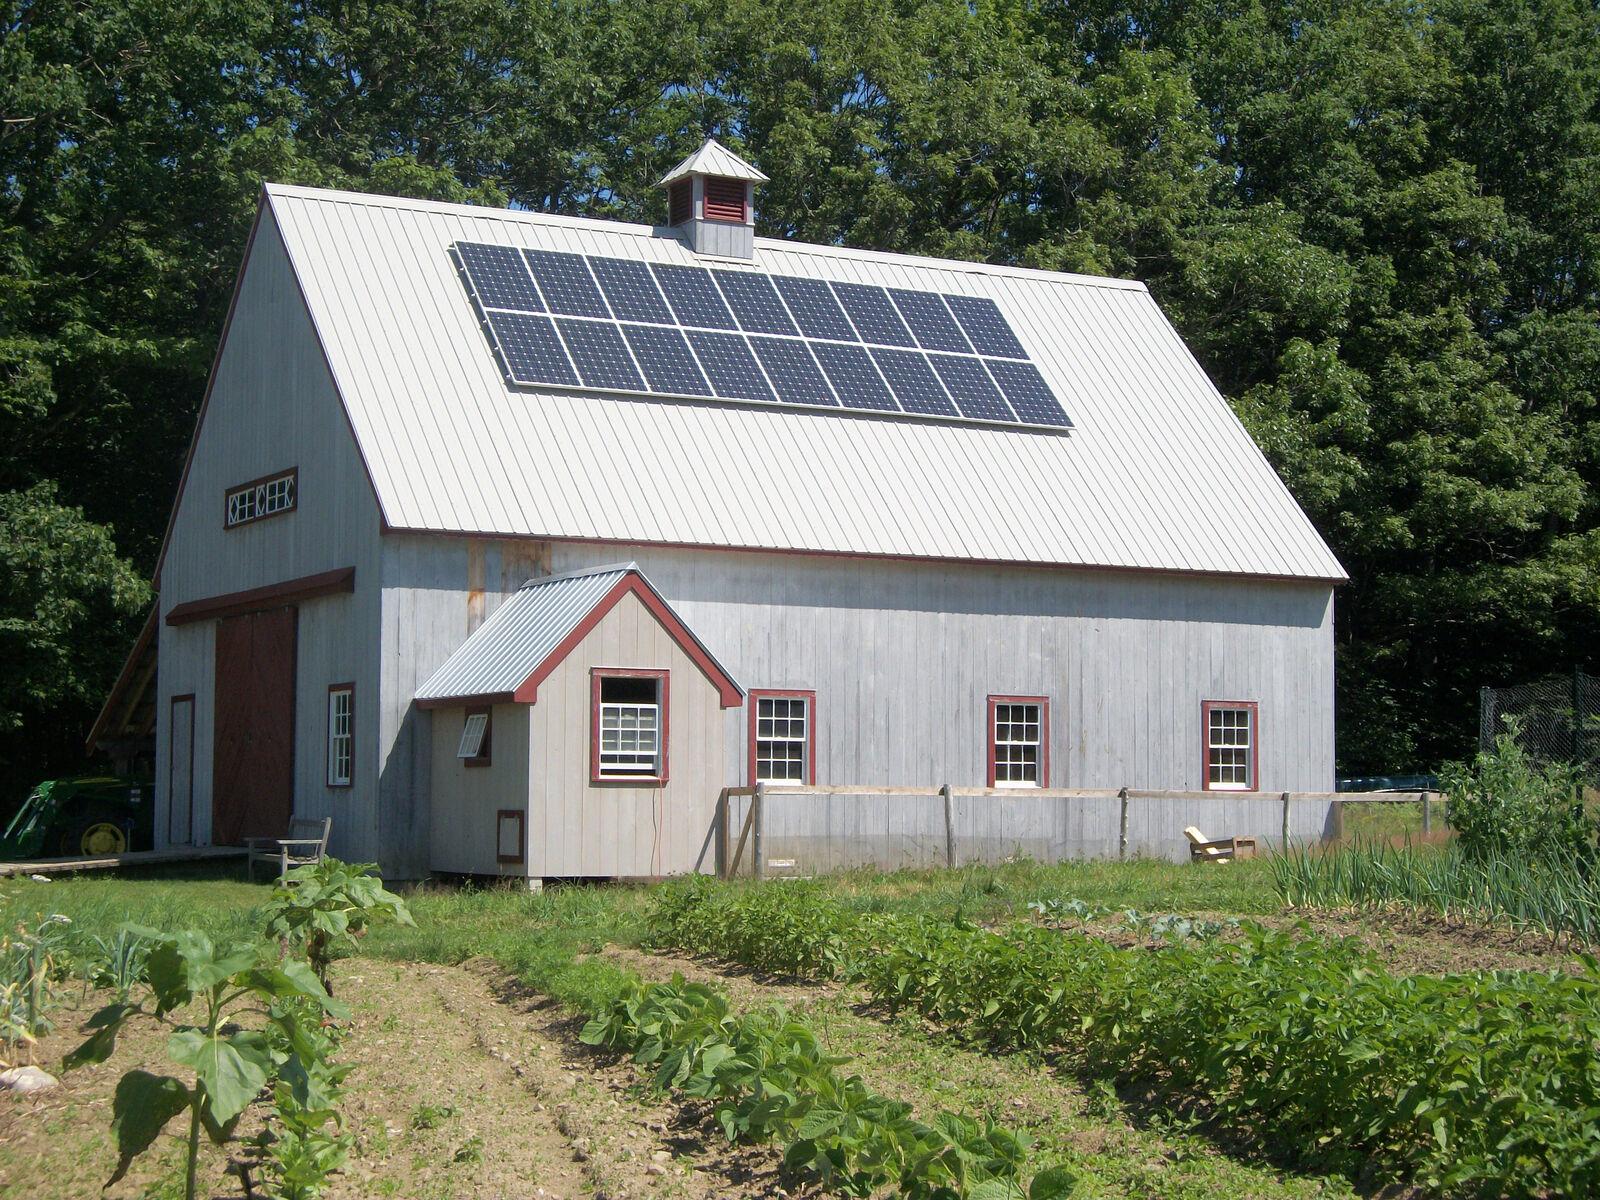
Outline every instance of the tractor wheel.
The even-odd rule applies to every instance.
[[[60,852],[65,856],[100,856],[125,853],[128,849],[127,831],[108,814],[91,812],[78,820],[70,823],[61,838]]]

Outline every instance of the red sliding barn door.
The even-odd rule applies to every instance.
[[[283,608],[218,620],[216,634],[216,654],[212,844],[236,844],[247,837],[284,835],[293,809],[294,761],[294,706],[297,609]]]

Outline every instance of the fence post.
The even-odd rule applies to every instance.
[[[1291,793],[1286,791],[1281,794],[1282,810],[1282,821],[1281,850],[1286,852],[1289,847],[1291,824]]]
[[[1428,835],[1431,831],[1431,791],[1423,790],[1421,800],[1421,825],[1423,835]]]
[[[729,788],[725,786],[719,793],[717,812],[718,838],[717,845],[717,873],[719,878],[727,879],[731,850],[731,832],[729,828],[730,806]]]
[[[764,846],[764,816],[766,785],[761,782],[757,782],[752,800],[754,807],[753,841],[754,863],[754,877],[758,882],[764,878],[766,864]]]
[[[956,862],[953,828],[953,806],[951,786],[947,783],[940,788],[943,804],[946,840],[946,860],[948,869],[954,869]]]
[[[1128,847],[1128,816],[1129,804],[1127,787],[1122,787],[1119,791],[1120,810],[1119,825],[1119,860],[1126,860]]]

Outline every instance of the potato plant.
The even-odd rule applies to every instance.
[[[1152,947],[1121,948],[1090,935],[1022,923],[997,931],[949,920],[832,911],[828,931],[812,933],[816,975],[839,963],[886,1010],[908,1009],[996,1049],[1062,1053],[1099,1078],[1141,1080],[1183,1102],[1201,1098],[1219,1121],[1286,1149],[1307,1165],[1351,1175],[1415,1181],[1444,1193],[1537,1196],[1600,1193],[1600,964],[1586,956],[1575,973],[1498,971],[1439,977],[1392,975],[1356,943],[1242,924],[1236,940],[1173,936]],[[813,905],[814,898],[784,887],[754,893],[709,888],[701,901],[681,892],[662,902],[653,930],[660,943],[773,967],[773,953],[739,911]],[[745,936],[718,940],[736,928]]]
[[[853,1195],[868,1195],[888,1186],[915,1200],[1023,1200],[1050,1200],[1070,1194],[1075,1179],[1061,1168],[1037,1174],[1025,1193],[1019,1183],[1026,1151],[1025,1136],[993,1124],[942,1112],[929,1125],[915,1120],[908,1105],[876,1095],[855,1075],[843,1076],[837,1070],[846,1060],[828,1056],[808,1029],[779,1009],[743,1015],[731,1014],[726,999],[711,988],[674,979],[671,983],[632,984],[585,1026],[581,1037],[586,1043],[629,1053],[638,1064],[654,1068],[654,1085],[714,1101],[716,1118],[730,1140],[784,1142],[786,1169],[812,1171],[827,1187]]]

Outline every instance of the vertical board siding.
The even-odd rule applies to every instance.
[[[330,850],[344,859],[401,862],[405,856],[382,838],[376,801],[380,753],[378,710],[379,512],[272,214],[263,212],[246,266],[226,344],[222,349],[162,568],[160,605],[163,616],[177,604],[351,566],[356,567],[356,592],[319,598],[298,605],[295,706],[295,814],[303,817],[333,817]],[[194,844],[212,841],[212,800],[215,621],[159,629],[156,845],[166,847],[170,696],[194,693]],[[292,466],[299,470],[296,510],[229,530],[223,528],[223,496],[228,487]],[[354,779],[350,789],[328,789],[325,774],[326,688],[343,680],[356,682]]]
[[[431,745],[431,838],[427,856],[427,869],[438,872],[522,877],[543,874],[534,856],[538,840],[531,817],[525,817],[525,861],[519,864],[497,862],[497,811],[508,808],[528,814],[530,749],[528,706],[509,704],[493,707],[491,726],[491,760],[488,766],[468,767],[456,756],[466,711],[458,707],[435,709],[421,718]]]

